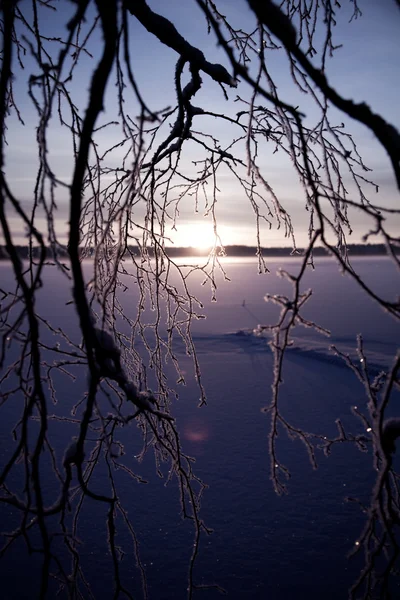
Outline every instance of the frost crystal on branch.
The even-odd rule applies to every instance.
[[[202,406],[207,402],[191,327],[203,305],[190,286],[200,273],[215,301],[219,273],[228,280],[222,257],[226,253],[219,225],[225,213],[231,234],[237,235],[232,223],[252,214],[259,273],[269,272],[261,247],[275,227],[296,253],[296,275],[284,271],[280,292],[266,288],[266,298],[280,308],[277,323],[259,325],[254,333],[266,336],[274,355],[273,381],[268,410],[271,421],[269,444],[271,478],[277,493],[285,492],[290,473],[280,461],[276,439],[281,429],[304,445],[314,467],[317,443],[328,455],[337,444],[351,444],[370,453],[377,474],[364,531],[356,544],[364,553],[365,565],[352,597],[385,597],[391,573],[399,568],[398,530],[400,499],[399,479],[392,465],[400,428],[399,419],[385,419],[399,385],[400,360],[373,379],[360,341],[358,362],[337,348],[336,353],[364,386],[367,401],[352,411],[368,436],[351,435],[339,419],[337,437],[329,438],[297,428],[285,417],[281,401],[286,349],[297,347],[292,331],[298,325],[329,335],[314,319],[311,291],[305,283],[321,247],[360,290],[398,322],[400,318],[399,298],[389,298],[354,266],[348,248],[354,213],[365,242],[376,236],[383,243],[394,265],[400,269],[398,228],[391,226],[400,215],[399,205],[380,198],[353,135],[341,121],[362,123],[386,151],[400,190],[400,138],[398,130],[375,112],[373,103],[348,100],[330,83],[329,58],[336,50],[334,31],[341,4],[333,0],[220,2],[216,0],[185,0],[177,14],[178,3],[139,0],[75,2],[5,0],[0,3],[0,228],[5,249],[0,257],[9,260],[15,280],[7,290],[0,281],[0,410],[22,407],[11,430],[13,446],[0,473],[0,502],[16,511],[19,524],[0,552],[3,557],[10,545],[20,543],[40,561],[38,597],[93,597],[80,555],[81,509],[88,500],[106,509],[106,540],[114,590],[108,597],[132,597],[130,571],[125,582],[119,540],[130,539],[145,598],[150,596],[130,508],[136,494],[125,496],[115,469],[143,484],[131,463],[123,464],[124,444],[139,445],[138,463],[151,449],[157,474],[177,481],[182,515],[193,528],[186,595],[191,600],[198,588],[196,562],[207,530],[198,512],[205,485],[196,474],[173,416],[177,386],[191,376],[178,361],[182,347],[190,359]],[[212,250],[204,262],[182,266],[170,252],[176,230],[200,213],[206,215],[213,232]],[[47,276],[53,267],[73,292],[67,321],[56,311],[44,313],[42,295],[50,289]],[[61,423],[78,433],[65,450],[60,470],[57,430]],[[75,405],[71,408],[63,378],[82,386]],[[296,221],[305,206],[304,251],[298,248]],[[34,159],[25,161],[15,144],[27,128],[26,145]],[[290,169],[297,188],[291,199],[285,190],[291,186]],[[47,485],[59,500],[48,506]],[[97,321],[90,307],[97,307],[103,318]],[[192,8],[193,24],[182,18]],[[20,238],[28,247],[22,260]],[[295,217],[292,221],[290,206],[295,197]],[[83,448],[91,452],[84,466]],[[73,490],[71,465],[76,465]],[[354,0],[354,17],[361,13]],[[286,85],[284,67],[293,92]],[[161,15],[149,7],[158,4]]]

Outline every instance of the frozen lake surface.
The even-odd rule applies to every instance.
[[[364,516],[356,504],[346,502],[345,497],[356,497],[367,503],[373,481],[372,456],[346,444],[336,444],[329,459],[318,451],[319,470],[313,471],[303,444],[290,441],[285,434],[278,437],[279,457],[291,472],[287,496],[276,497],[269,476],[268,438],[270,418],[260,410],[269,403],[273,358],[266,339],[250,334],[257,325],[274,323],[279,312],[276,306],[263,302],[264,294],[290,294],[290,284],[274,274],[279,266],[295,274],[300,264],[296,259],[284,262],[269,260],[270,274],[258,275],[255,261],[236,259],[225,264],[230,282],[218,277],[217,302],[210,302],[210,287],[200,285],[203,277],[194,273],[192,288],[203,303],[206,319],[194,321],[192,330],[208,400],[207,407],[197,408],[199,392],[192,375],[192,361],[181,342],[174,347],[187,380],[173,411],[186,453],[196,458],[196,472],[209,486],[203,498],[201,517],[215,532],[202,540],[195,578],[202,583],[219,583],[233,600],[299,598],[337,600],[345,597],[362,564],[361,558],[347,559],[364,524]],[[356,335],[362,332],[366,354],[372,371],[389,368],[398,347],[400,327],[328,259],[317,259],[315,271],[306,271],[303,289],[313,288],[313,295],[302,314],[331,331],[331,340],[308,329],[298,328],[293,332],[294,346],[286,355],[281,401],[282,412],[293,425],[326,436],[336,436],[335,419],[339,418],[352,433],[360,433],[360,424],[350,412],[353,405],[363,408],[367,401],[361,384],[328,347],[333,343],[343,352],[356,357]],[[136,470],[150,482],[146,485],[136,485],[122,474],[117,474],[127,509],[133,519],[148,577],[151,600],[185,599],[187,568],[192,536],[188,523],[180,520],[178,494],[173,482],[168,488],[154,474],[154,464],[150,455]],[[106,508],[88,503],[82,517],[84,523],[81,552],[95,599],[111,598],[113,585],[105,533]],[[0,570],[5,599],[34,598],[38,562],[17,544],[0,560]],[[71,296],[70,284],[53,270],[47,270],[37,310],[53,324],[65,328],[72,336],[77,335],[73,307],[65,305]],[[352,259],[361,277],[390,301],[399,293],[398,274],[391,263],[383,258]],[[120,569],[126,586],[140,589],[128,538],[122,535],[118,542],[127,552]],[[8,457],[11,425],[16,416],[6,403],[1,412],[1,463]],[[67,405],[84,390],[85,381],[64,385],[58,405]],[[72,433],[64,423],[59,429],[56,448],[61,457]],[[13,284],[10,266],[4,262],[0,266],[1,288]],[[135,292],[125,294],[123,301],[126,312],[135,308]],[[10,512],[0,505],[0,530],[5,529]],[[220,597],[216,590],[198,592],[207,600]],[[123,440],[129,455],[129,439]]]

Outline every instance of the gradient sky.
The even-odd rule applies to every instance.
[[[349,23],[353,4],[348,0],[343,0],[343,12],[337,16],[336,43],[343,45],[328,62],[328,79],[345,98],[367,102],[373,110],[399,128],[400,65],[398,60],[400,12],[394,0],[359,0],[363,16]],[[27,93],[27,79],[31,73],[37,73],[37,68],[28,52],[23,73],[15,66],[15,96],[26,126],[21,125],[12,113],[8,119],[6,171],[11,188],[25,207],[30,205],[36,178],[37,158],[35,139],[38,116]],[[132,66],[143,96],[152,110],[161,110],[175,102],[175,92],[173,80],[177,56],[174,51],[164,46],[131,17],[131,44]],[[255,244],[254,216],[248,201],[229,172],[225,170],[220,176],[217,209],[219,229],[224,244]],[[274,155],[266,146],[260,162],[264,175],[293,219],[299,245],[305,244],[307,233],[307,215],[304,210],[304,199],[297,181],[297,176],[281,153]],[[204,17],[193,1],[169,0],[148,0],[151,8],[169,18],[188,41],[202,50],[209,61],[228,64],[213,35],[208,35]],[[332,122],[346,124],[353,135],[365,162],[373,171],[370,176],[381,187],[378,196],[371,187],[371,200],[394,207],[398,207],[398,195],[389,161],[371,132],[362,126],[350,122],[336,111],[332,111]],[[173,238],[174,244],[182,246],[205,244],[212,239],[211,219],[203,217],[204,205],[195,215],[194,204],[189,198],[181,208],[178,229]],[[281,97],[293,104],[299,104],[310,124],[317,118],[309,99],[294,88],[283,52],[275,52],[270,55],[268,66],[276,79]],[[202,108],[235,116],[241,108],[234,100],[236,96],[249,97],[248,87],[243,83],[229,93],[230,99],[226,101],[218,85],[203,74],[203,86],[194,103]],[[49,157],[54,172],[66,183],[70,183],[73,164],[68,132],[53,119],[49,136]],[[71,93],[83,116],[89,83],[99,49],[100,31],[94,35],[91,47],[94,59],[84,58],[70,86]],[[44,33],[55,37],[63,34],[65,25],[74,8],[73,4],[62,0],[55,2],[59,12],[44,11],[41,23]],[[233,25],[248,30],[255,27],[254,16],[248,8],[246,0],[219,0],[216,5],[229,17]],[[193,128],[210,131],[221,140],[221,147],[236,134],[232,128],[209,117],[198,117]],[[57,227],[62,242],[66,241],[68,189],[59,187],[57,193],[58,210]],[[117,118],[115,94],[115,76],[109,82],[106,100],[106,112],[101,117],[98,124]],[[262,230],[261,243],[266,246],[291,245],[278,231]],[[361,215],[356,213],[352,215],[354,232],[349,241],[357,242],[369,227]],[[118,140],[118,126],[105,129],[100,139],[105,144]],[[15,242],[24,243],[24,232],[19,222],[13,218]],[[187,169],[191,169],[189,161],[197,156],[188,145],[187,156]],[[133,103],[132,115],[138,114],[132,94],[127,92],[127,102]],[[399,219],[392,221],[391,231],[398,234],[400,223]],[[28,12],[30,3],[24,0],[19,5]]]

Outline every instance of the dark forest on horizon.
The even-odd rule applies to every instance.
[[[388,254],[388,248],[383,244],[347,244],[347,253],[352,256],[371,256],[375,255],[382,256]],[[219,256],[234,257],[255,257],[259,254],[256,246],[236,245],[226,245],[222,251],[220,247],[216,247],[215,251]],[[164,250],[166,255],[172,258],[177,257],[207,257],[213,249],[209,249],[190,247],[165,247]],[[289,258],[303,255],[303,249],[299,248],[295,251],[290,247],[266,247],[261,249],[261,255],[265,257],[282,257]],[[130,246],[126,256],[130,253],[137,257],[141,255],[154,256],[154,250],[148,247],[145,251],[137,246]],[[30,250],[29,246],[22,245],[18,245],[14,247],[20,259],[24,260],[29,258]],[[322,247],[315,247],[313,252],[314,256],[329,256],[328,251]],[[82,250],[82,258],[94,258],[95,250],[86,248]],[[6,247],[0,245],[0,260],[8,260],[9,256]],[[57,256],[60,258],[68,258],[68,252],[66,248],[58,248],[57,249]],[[31,249],[33,256],[39,257],[39,248],[35,247]],[[47,258],[50,259],[54,256],[52,248],[48,247],[48,253]],[[400,247],[391,247],[396,254],[400,254]]]

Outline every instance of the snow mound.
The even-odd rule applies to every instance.
[[[357,350],[357,340],[350,338],[319,337],[311,335],[291,336],[292,345],[287,348],[288,357],[299,355],[315,360],[336,364],[340,366],[347,366],[340,353],[350,358],[357,366],[362,362]],[[374,340],[364,339],[363,349],[369,371],[374,373],[389,369],[392,365],[397,348],[395,344]],[[236,339],[239,344],[247,344],[253,350],[262,347],[271,349],[269,344],[272,340],[272,334],[266,331],[250,330],[239,330],[228,335],[232,340]]]

